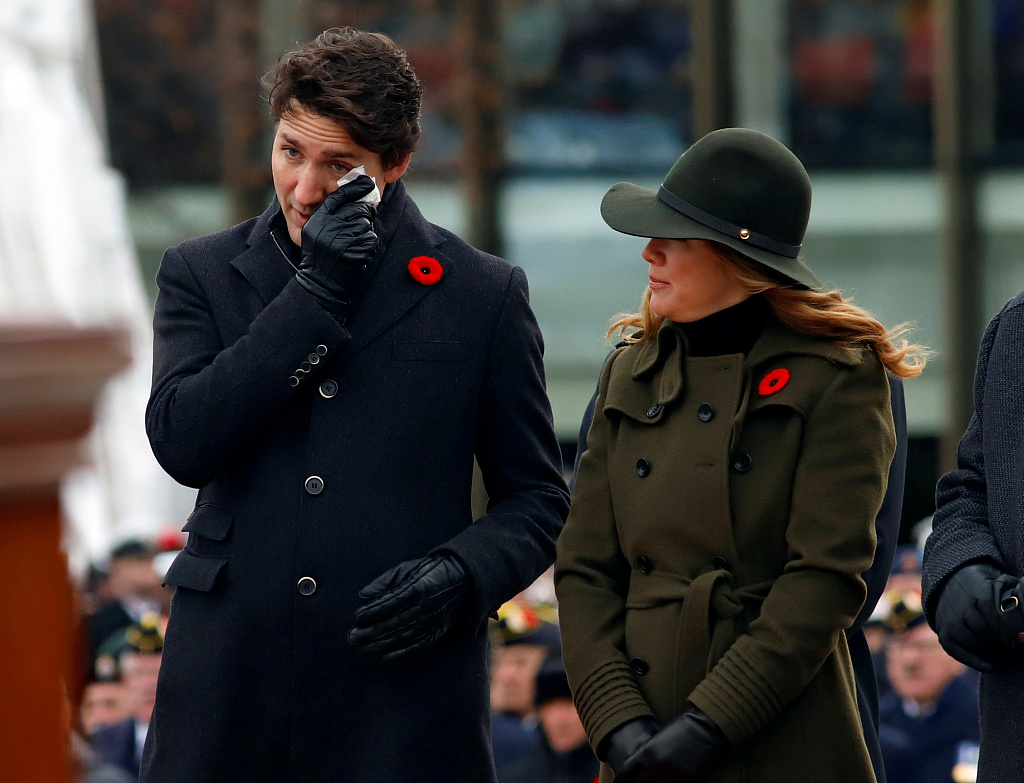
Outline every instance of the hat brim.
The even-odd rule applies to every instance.
[[[721,243],[754,260],[811,289],[823,289],[823,284],[799,258],[790,258],[757,247],[705,225],[679,212],[660,200],[655,192],[630,183],[623,182],[615,185],[606,193],[601,204],[601,216],[614,231],[638,237],[672,239],[702,239]]]

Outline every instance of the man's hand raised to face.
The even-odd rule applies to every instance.
[[[374,190],[374,182],[369,176],[360,176],[329,194],[310,217],[302,229],[301,259],[296,277],[301,286],[319,300],[324,308],[343,323],[363,273],[377,245],[377,237],[372,227],[377,207],[358,199]]]

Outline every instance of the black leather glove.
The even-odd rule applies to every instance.
[[[601,751],[598,755],[617,773],[634,753],[657,733],[659,726],[652,718],[636,718],[620,726],[607,736],[602,744]]]
[[[700,780],[731,747],[729,740],[709,716],[696,707],[692,707],[659,731],[630,757],[616,775],[615,783],[687,783]]]
[[[433,556],[404,562],[384,573],[360,591],[359,597],[370,600],[355,612],[353,626],[348,635],[349,642],[366,653],[379,656],[382,661],[393,661],[425,650],[441,639],[457,620],[459,612],[471,591],[471,580],[460,560],[452,554],[443,553]]]
[[[301,258],[296,277],[301,286],[319,300],[324,308],[340,321],[344,323],[352,298],[357,290],[364,271],[377,245],[377,237],[372,227],[377,207],[357,200],[373,190],[374,182],[369,176],[360,176],[331,193],[324,199],[302,228]]]
[[[1000,608],[1002,585],[997,581],[1004,573],[990,561],[966,563],[948,577],[939,594],[935,612],[935,626],[942,647],[954,658],[970,667],[983,672],[990,672],[1005,654],[1004,641],[1001,627],[1004,613]]]

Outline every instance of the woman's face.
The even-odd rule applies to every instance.
[[[689,323],[744,301],[751,295],[733,279],[726,266],[728,262],[720,258],[708,240],[683,240],[654,238],[649,241],[641,255],[650,264],[649,271],[651,295],[650,306],[653,312],[660,316],[679,323]]]

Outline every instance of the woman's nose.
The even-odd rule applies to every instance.
[[[645,246],[641,254],[642,258],[649,263],[656,265],[660,263],[663,259],[662,255],[658,250],[656,243],[657,240],[651,239]]]

